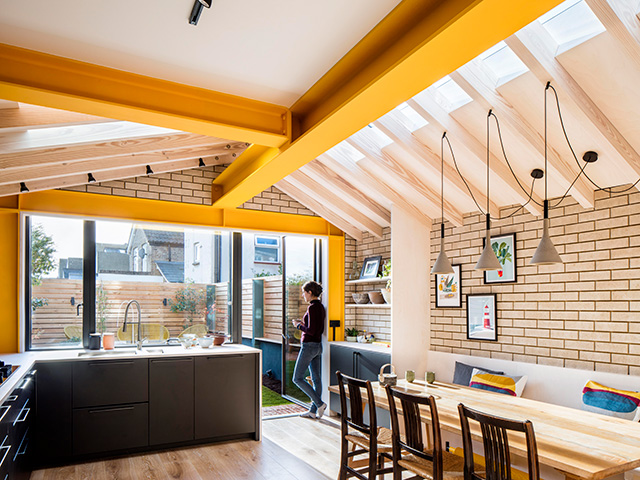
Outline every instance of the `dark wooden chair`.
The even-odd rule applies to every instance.
[[[363,480],[376,480],[378,476],[393,472],[393,467],[384,468],[385,458],[391,461],[391,433],[389,429],[377,426],[375,400],[371,382],[347,376],[336,371],[340,394],[341,412],[341,458],[339,480],[345,480],[351,477],[356,477]],[[357,468],[352,462],[354,456],[367,454],[368,460],[364,467]],[[368,405],[368,421],[365,421],[365,404]]]
[[[424,478],[434,480],[440,480],[454,478],[461,479],[464,468],[464,459],[443,450],[442,445],[440,426],[435,398],[430,395],[419,395],[403,392],[396,388],[387,386],[386,391],[389,403],[392,433],[394,480],[402,480],[402,471],[406,470],[416,475],[412,479]],[[423,435],[422,412],[429,416],[425,419],[429,423],[427,435]],[[404,432],[401,433],[397,402],[402,410]],[[423,412],[427,407],[429,412]],[[429,434],[432,439],[429,443]]]
[[[464,480],[511,480],[512,476],[510,453],[508,435],[508,430],[524,433],[527,452],[529,480],[540,480],[539,465],[536,441],[532,422],[528,420],[523,422],[503,418],[483,413],[459,404],[458,408],[462,433],[465,465],[464,470]],[[485,465],[482,472],[478,472],[474,466],[472,442],[469,419],[477,421],[480,425],[483,441],[485,461]]]

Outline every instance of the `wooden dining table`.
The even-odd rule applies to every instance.
[[[461,430],[457,407],[459,403],[492,415],[518,420],[529,420],[533,423],[537,444],[540,464],[554,468],[570,479],[598,480],[640,467],[640,423],[519,397],[510,396],[473,388],[439,382],[428,384],[417,380],[411,383],[399,379],[396,388],[413,393],[433,395],[436,399],[441,429],[459,434]],[[522,434],[509,435],[511,453],[526,458],[526,445]],[[372,384],[377,406],[388,410],[388,402],[385,390],[376,381]],[[479,426],[470,421],[473,439],[482,441]],[[329,392],[339,393],[338,385],[329,386]],[[430,421],[429,415],[423,415],[423,421]]]

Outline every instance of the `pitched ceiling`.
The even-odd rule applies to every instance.
[[[598,152],[599,161],[584,168],[592,180],[601,187],[627,184],[640,176],[640,144],[638,135],[640,95],[635,87],[640,80],[640,24],[635,7],[625,0],[570,0],[433,85],[277,183],[277,187],[356,238],[366,231],[378,237],[390,223],[391,204],[402,206],[424,223],[440,217],[440,157],[442,133],[446,131],[456,156],[455,164],[446,146],[444,167],[445,219],[460,225],[464,214],[477,210],[474,200],[484,208],[486,204],[486,136],[487,110],[493,109],[500,122],[504,144],[503,152],[493,122],[491,137],[491,213],[498,216],[500,207],[526,203],[533,168],[544,168],[544,86],[549,80],[558,92],[568,135],[578,158],[576,162],[564,138],[555,107],[555,100],[549,92],[549,197],[560,197],[567,191],[582,207],[592,207],[595,185],[583,176],[572,184],[580,169],[582,153],[591,150]],[[31,189],[46,189],[86,182],[86,175],[91,170],[99,181],[144,174],[145,165],[154,162],[153,171],[178,170],[197,166],[199,157],[206,156],[209,160],[230,163],[247,145],[194,134],[147,127],[61,111],[46,111],[7,102],[0,111],[0,195],[16,194],[19,181],[28,181]],[[73,125],[61,134],[28,138],[27,126],[37,124],[42,129]],[[532,201],[524,208],[540,216],[544,185],[537,181]],[[505,153],[523,188],[513,177],[504,158]],[[204,11],[201,23],[215,11]],[[0,25],[7,19],[2,11]]]

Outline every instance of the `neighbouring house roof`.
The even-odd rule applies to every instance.
[[[170,283],[184,283],[184,264],[181,262],[155,261],[158,269],[165,280]]]
[[[184,245],[184,233],[182,232],[165,231],[159,230],[143,229],[145,235],[150,245],[169,244],[173,244]]]

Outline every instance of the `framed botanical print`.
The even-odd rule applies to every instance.
[[[436,308],[462,308],[461,293],[461,266],[459,265],[452,265],[454,272],[449,274],[435,274],[435,300]]]
[[[505,283],[513,283],[517,282],[516,249],[516,233],[507,234],[491,237],[491,244],[495,254],[503,268],[497,271],[484,271],[484,284]],[[483,248],[486,241],[483,238]]]
[[[360,275],[360,279],[376,278],[380,265],[383,256],[373,256],[365,258],[363,264],[362,269]]]
[[[496,294],[471,294],[467,296],[467,339],[480,340],[497,341]]]

